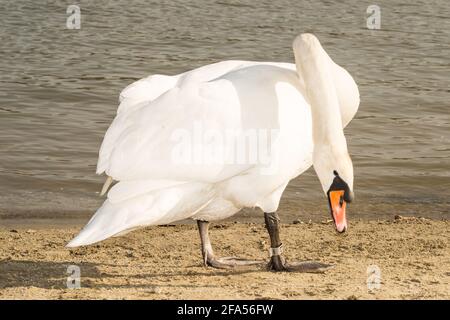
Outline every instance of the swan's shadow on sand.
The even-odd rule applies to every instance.
[[[131,288],[154,289],[159,287],[188,288],[198,289],[199,286],[188,284],[171,285],[169,281],[161,285],[161,283],[152,283],[151,279],[157,280],[183,276],[188,281],[192,278],[200,276],[223,276],[238,275],[248,273],[260,272],[262,270],[257,268],[238,270],[216,270],[206,269],[203,271],[184,271],[147,273],[131,274],[122,274],[119,272],[104,272],[99,270],[99,267],[106,266],[126,268],[126,265],[118,265],[85,262],[77,264],[80,268],[81,288],[103,289],[126,288]],[[33,287],[45,289],[68,289],[67,284],[68,277],[72,274],[67,271],[69,266],[75,264],[72,262],[60,262],[38,261],[16,260],[0,260],[0,289],[23,287]],[[128,279],[126,284],[97,283],[103,281],[119,282],[120,278]],[[132,281],[142,281],[142,279],[150,279],[145,283],[139,283],[133,284]],[[213,288],[218,286],[212,285],[203,285],[200,287],[208,287]],[[200,267],[200,265],[190,266],[191,267]]]

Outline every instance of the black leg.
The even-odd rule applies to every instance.
[[[285,260],[282,254],[282,243],[280,239],[279,230],[279,223],[280,219],[276,211],[272,213],[264,213],[265,222],[266,228],[268,231],[270,238],[271,245],[270,254],[271,255],[269,265],[269,269],[277,271],[281,271],[286,270],[285,265]]]
[[[269,269],[275,271],[309,272],[314,273],[320,273],[325,271],[331,268],[333,266],[317,262],[310,261],[298,262],[290,264],[286,263],[285,259],[282,253],[282,243],[280,237],[280,228],[279,224],[280,220],[277,213],[273,212],[274,213],[264,213],[265,220],[265,224],[269,234],[271,243]]]

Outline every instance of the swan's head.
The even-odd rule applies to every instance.
[[[322,188],[327,197],[332,218],[335,224],[336,230],[340,233],[347,231],[346,205],[354,199],[353,188],[353,167],[352,162],[347,152],[334,153],[329,150],[323,150],[320,154],[315,155],[314,167],[322,186]]]

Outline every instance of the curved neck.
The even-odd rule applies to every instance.
[[[331,73],[332,61],[320,44],[316,37],[310,34],[303,34],[296,38],[293,45],[297,71],[304,80],[306,92],[306,98],[311,106],[312,124],[312,132],[314,148],[313,151],[313,165],[321,183],[324,191],[326,192],[330,186],[334,177],[332,172],[336,170],[343,176],[348,184],[352,187],[353,181],[353,169],[348,153],[346,140],[344,135],[340,107],[335,84]]]
[[[294,50],[297,72],[302,75],[305,83],[307,98],[311,108],[314,145],[319,147],[324,144],[334,148],[341,148],[346,151],[347,147],[343,131],[341,113],[339,102],[335,86],[331,72],[331,59],[324,50],[317,39],[311,35],[303,35],[294,40]]]

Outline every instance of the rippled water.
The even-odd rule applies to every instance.
[[[359,85],[362,100],[359,112],[346,131],[355,169],[356,201],[350,209],[350,219],[357,217],[382,217],[403,213],[436,217],[449,217],[450,162],[450,7],[447,0],[431,1],[376,1],[381,8],[381,31],[366,30],[366,7],[372,3],[353,0],[335,2],[290,0],[264,1],[242,0],[184,1],[79,1],[82,17],[81,30],[66,30],[66,8],[72,1],[49,1],[1,0],[0,20],[0,218],[29,217],[47,218],[66,217],[86,217],[102,202],[97,195],[104,178],[95,175],[97,153],[104,134],[116,111],[118,94],[128,83],[153,73],[174,74],[220,60],[233,59],[292,62],[291,41],[298,33],[308,31],[316,34],[332,58],[351,73]],[[319,219],[328,218],[327,205],[316,177],[311,170],[291,183],[282,200],[281,213],[288,219],[295,217]],[[247,210],[243,215],[259,216]]]

